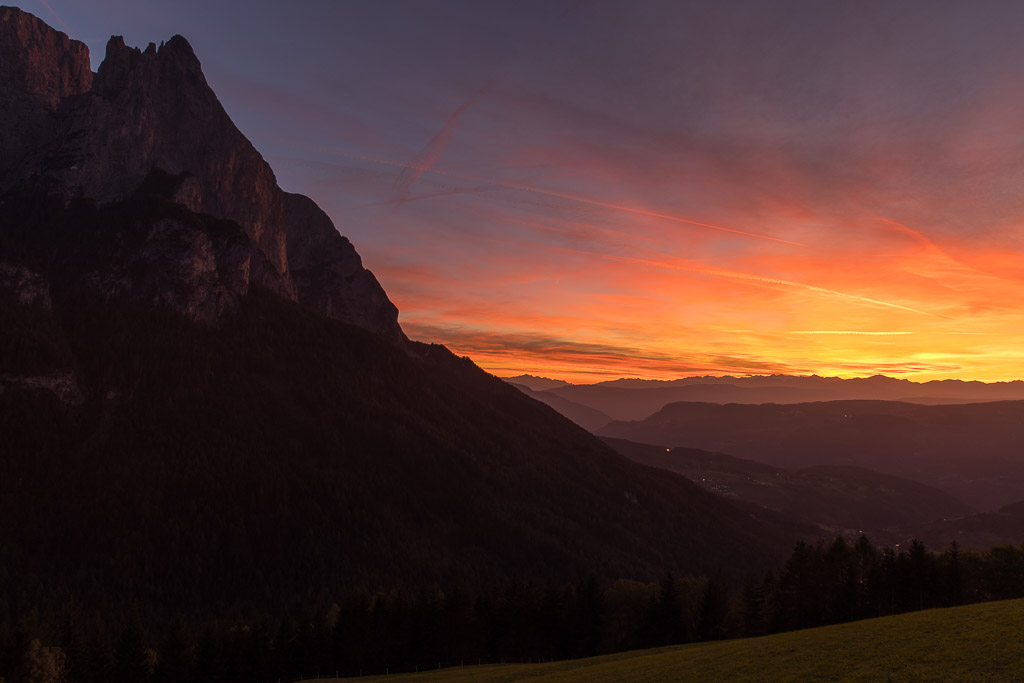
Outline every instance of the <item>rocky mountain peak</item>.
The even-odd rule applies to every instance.
[[[69,39],[66,34],[56,31],[32,15],[14,7],[0,6],[0,86],[5,94],[32,97],[43,107],[52,112],[63,97],[88,92],[92,81],[88,48],[84,43]]]
[[[204,77],[200,61],[186,39],[177,35],[158,46],[152,43],[144,50],[127,46],[121,36],[111,37],[96,75],[90,72],[87,46],[71,40],[32,15],[13,8],[0,8],[0,198],[13,192],[45,192],[68,201],[83,198],[102,204],[129,198],[151,185],[154,174],[163,179],[160,195],[196,213],[235,222],[257,251],[259,267],[223,274],[182,263],[182,253],[171,254],[174,273],[204,272],[204,280],[192,284],[202,300],[233,301],[247,292],[251,281],[319,312],[373,331],[400,345],[407,341],[397,322],[397,310],[347,239],[340,235],[328,217],[310,200],[282,192],[271,167],[230,119]],[[219,303],[215,308],[190,306],[180,309],[191,317],[195,310],[225,310]],[[206,295],[206,283],[219,282],[216,297]],[[149,294],[150,299],[174,303],[180,298]],[[160,259],[146,258],[147,267],[157,267]],[[135,291],[139,288],[107,287],[111,291]],[[138,227],[147,234],[154,234],[152,224]]]
[[[61,99],[89,92],[92,82],[88,49],[83,43],[69,39],[66,34],[55,31],[32,15],[14,7],[0,6],[0,116],[0,170],[0,177],[18,167],[22,159],[34,149],[41,140],[52,137],[56,123],[55,114]]]
[[[112,36],[107,44],[104,59],[97,72],[93,91],[103,96],[111,97],[134,88],[150,89],[155,87],[188,88],[197,89],[190,96],[212,94],[203,74],[201,64],[187,40],[180,35],[176,35],[158,47],[150,42],[145,51],[126,45],[122,36]]]

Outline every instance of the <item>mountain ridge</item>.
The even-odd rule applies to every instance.
[[[848,400],[787,404],[719,404],[695,402],[671,403],[642,421],[615,421],[596,432],[600,435],[644,443],[697,448],[787,468],[832,464],[860,466],[927,484],[948,493],[981,511],[1024,499],[1024,459],[1020,445],[1024,442],[1024,401],[998,401],[968,404],[924,405],[890,401]]]
[[[718,376],[689,377],[671,380],[622,379],[583,385],[559,385],[557,380],[534,378],[526,382],[532,388],[602,412],[617,420],[638,420],[646,418],[670,403],[682,401],[718,403],[762,404],[767,403],[789,404],[833,400],[890,400],[924,404],[952,404],[1024,399],[1024,381],[992,382],[953,380],[935,380],[920,382],[877,375],[866,378],[851,378],[781,375],[757,375],[748,377]],[[505,378],[514,383],[518,378]]]
[[[795,469],[781,468],[724,454],[689,448],[671,448],[641,444],[607,437],[603,440],[617,451],[638,462],[681,474],[706,489],[727,497],[758,504],[795,519],[802,519],[816,523],[828,534],[840,534],[852,538],[865,534],[875,542],[888,543],[903,540],[904,529],[928,525],[938,520],[967,516],[972,509],[947,493],[914,481],[855,466],[819,465]]]
[[[148,619],[167,619],[169,609],[228,618],[294,607],[325,606],[350,591],[487,583],[517,576],[575,581],[586,575],[654,581],[668,569],[686,575],[778,566],[794,541],[814,530],[785,517],[723,500],[686,480],[633,463],[543,404],[439,346],[405,340],[383,290],[314,202],[271,185],[272,172],[224,114],[183,38],[136,51],[115,38],[88,91],[59,97],[53,110],[26,100],[20,113],[39,124],[40,147],[0,180],[0,434],[0,576],[0,625],[32,613],[53,626],[81,604],[122,622],[133,602]],[[23,34],[43,36],[52,69],[68,43],[34,17],[8,8],[0,10],[0,38],[25,51]],[[224,138],[207,149],[202,128],[204,114]],[[222,180],[226,194],[211,205],[202,194]],[[179,108],[184,117],[156,130]],[[246,220],[250,208],[264,226]]]
[[[407,340],[397,321],[398,312],[347,239],[341,236],[325,213],[310,200],[282,191],[270,166],[233,123],[207,83],[199,61],[186,38],[175,36],[158,47],[152,43],[144,50],[126,46],[122,37],[112,37],[96,74],[90,73],[88,49],[17,8],[0,7],[0,37],[6,59],[0,82],[12,95],[8,106],[0,110],[5,155],[0,163],[0,194],[40,190],[68,201],[84,198],[101,204],[129,197],[145,188],[195,212],[235,222],[252,242],[248,261],[243,254],[228,287],[242,297],[254,282],[321,313],[368,329],[399,345]],[[197,316],[208,321],[220,312],[204,311]],[[182,312],[196,317],[197,311],[185,307]],[[295,245],[316,245],[306,250]]]

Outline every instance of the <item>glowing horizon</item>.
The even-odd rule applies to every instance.
[[[861,247],[808,244],[809,259],[796,248],[766,252],[744,245],[708,245],[728,255],[728,266],[669,256],[671,247],[654,226],[639,239],[607,224],[561,220],[523,220],[514,206],[502,222],[524,226],[517,240],[475,237],[491,247],[487,266],[499,287],[523,290],[497,309],[463,291],[458,306],[437,306],[452,299],[415,291],[438,281],[419,270],[377,269],[385,285],[400,283],[393,295],[409,335],[443,343],[499,376],[531,374],[578,383],[620,378],[670,379],[695,375],[781,374],[862,377],[878,374],[921,381],[936,379],[1010,381],[1024,377],[1024,365],[1015,342],[1024,326],[1024,311],[1018,302],[1024,280],[1010,253],[949,241],[944,245],[897,221],[871,216],[860,217],[860,234],[872,237]],[[535,259],[532,275],[515,269],[524,259],[526,251]]]

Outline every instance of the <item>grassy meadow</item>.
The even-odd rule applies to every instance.
[[[448,681],[462,682],[557,681],[654,681],[777,680],[795,681],[818,680],[906,681],[916,680],[1005,681],[1024,679],[1024,600],[1011,600],[914,613],[755,638],[643,650],[585,659],[550,663],[472,666],[388,677],[410,683]]]

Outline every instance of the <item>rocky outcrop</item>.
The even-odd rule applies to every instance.
[[[285,193],[284,197],[287,221],[289,226],[287,246],[292,277],[300,302],[331,317],[343,320],[362,320],[364,327],[395,342],[406,340],[397,322],[398,310],[387,297],[373,274],[362,266],[361,258],[348,240],[339,236],[328,216],[310,199],[302,195]]]
[[[13,7],[0,7],[0,86],[12,93],[35,99],[43,109],[54,112],[62,98],[87,92],[92,82],[88,49],[83,42],[71,40],[63,33],[55,31],[32,15]]]
[[[0,374],[0,396],[6,391],[8,386],[21,388],[33,391],[43,391],[52,393],[62,402],[71,406],[79,406],[84,402],[85,398],[74,373],[67,371],[47,375],[27,376]]]
[[[5,296],[19,305],[29,307],[39,307],[46,311],[50,311],[52,306],[49,283],[43,275],[33,271],[21,264],[0,261],[0,296]]]
[[[268,279],[273,270],[265,258],[233,224],[224,222],[208,226],[202,215],[182,215],[141,221],[134,226],[134,239],[104,257],[96,268],[83,272],[83,284],[111,299],[122,299],[150,304],[153,308],[169,308],[200,322],[213,323],[236,306],[240,298],[247,294],[252,280]]]
[[[231,121],[204,78],[198,59],[185,39],[177,35],[159,48],[152,44],[144,51],[126,46],[120,37],[111,38],[89,95],[69,101],[63,113],[59,144],[48,153],[47,181],[66,196],[86,196],[102,202],[118,198],[134,191],[154,168],[172,175],[189,173],[196,181],[189,209],[238,222],[282,276],[288,272],[285,238],[286,229],[281,194],[271,168]]]
[[[35,17],[16,8],[0,6],[0,122],[0,177],[18,167],[24,158],[44,140],[52,138],[56,124],[56,111],[62,99],[90,91],[92,80],[88,50],[83,43],[71,40],[64,34],[55,31]]]
[[[193,212],[236,222],[259,253],[257,269],[231,266],[224,272],[214,250],[193,232],[187,240],[171,223],[151,223],[139,228],[157,243],[166,244],[168,234],[179,247],[137,254],[128,259],[151,269],[162,266],[158,252],[169,254],[170,281],[194,284],[161,293],[153,282],[141,288],[149,297],[174,307],[199,320],[215,319],[255,282],[323,314],[366,328],[400,344],[406,340],[397,322],[397,310],[349,243],[310,199],[282,192],[268,163],[234,125],[206,81],[200,63],[188,42],[180,36],[142,50],[126,46],[121,37],[110,38],[103,61],[95,75],[88,72],[88,49],[20,10],[0,7],[0,84],[16,103],[0,110],[3,149],[19,161],[0,167],[0,193],[29,189],[58,195],[67,201],[82,197],[105,203],[135,195],[156,175],[174,182],[157,194],[182,204]],[[114,291],[124,279],[115,275],[102,286]],[[233,264],[248,261],[236,252],[229,260]]]

